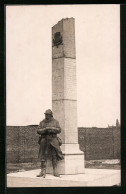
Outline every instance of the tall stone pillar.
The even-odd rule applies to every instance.
[[[77,100],[76,77],[76,63],[75,40],[75,22],[74,18],[67,18],[62,20],[52,27],[52,107],[54,118],[58,120],[60,124],[62,131],[59,135],[63,141],[63,145],[61,147],[62,151],[64,155],[64,160],[59,162],[58,169],[60,174],[75,174],[84,172],[84,153],[79,150],[78,138],[77,119]]]

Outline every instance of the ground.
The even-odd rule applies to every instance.
[[[112,160],[90,160],[86,161],[86,166],[84,167],[88,168],[103,169],[113,169],[120,170],[121,169],[120,160],[119,159],[116,159]]]
[[[85,163],[85,168],[103,169],[114,169],[119,170],[121,168],[120,165],[120,161],[119,159],[115,159],[113,160],[86,160]],[[19,163],[11,164],[13,163],[8,163],[7,166],[7,174],[10,173],[14,172],[25,171],[35,169],[39,169],[40,167],[40,163]]]

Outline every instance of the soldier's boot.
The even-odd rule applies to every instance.
[[[57,158],[55,157],[52,158],[53,171],[53,175],[57,177],[60,177],[59,173],[57,171]]]
[[[46,176],[46,161],[44,160],[42,161],[41,162],[41,171],[37,176],[37,177],[41,177],[45,178]]]

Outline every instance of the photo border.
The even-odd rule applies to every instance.
[[[0,177],[2,177],[0,185],[1,186],[0,191],[2,193],[12,194],[31,193],[29,194],[36,193],[36,194],[41,192],[46,193],[52,192],[50,193],[61,193],[61,194],[65,192],[74,193],[82,192],[88,193],[86,192],[92,193],[96,192],[97,193],[125,193],[126,179],[126,123],[126,112],[125,114],[126,108],[126,72],[126,6],[125,1],[116,1],[116,3],[113,1],[92,1],[89,0],[85,1],[52,1],[40,1],[17,0],[11,1],[7,0],[1,3],[0,4],[0,155]],[[51,5],[51,4],[55,5],[56,4],[108,4],[121,4],[120,7],[120,44],[120,49],[121,65],[120,63],[121,71],[121,126],[121,187],[89,187],[70,187],[61,188],[63,187],[51,188],[52,187],[44,188],[33,188],[31,187],[27,188],[21,187],[23,188],[12,188],[6,187],[6,156],[5,152],[6,148],[6,42],[5,38],[6,32],[6,26],[5,24],[6,20],[5,9],[6,5]]]

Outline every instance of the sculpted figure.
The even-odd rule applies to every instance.
[[[61,129],[58,121],[53,118],[53,114],[51,110],[49,109],[47,110],[46,110],[44,114],[45,114],[45,119],[41,121],[38,127],[37,133],[40,135],[39,140],[38,142],[40,146],[39,149],[39,156],[41,163],[41,171],[39,175],[37,175],[37,177],[41,177],[45,178],[46,174],[46,164],[48,159],[51,160],[52,160],[53,172],[54,176],[59,177],[61,177],[60,176],[57,171],[57,162],[58,160],[62,160],[63,158],[62,152],[60,148],[61,143],[61,139],[57,137],[57,134],[61,132]]]

